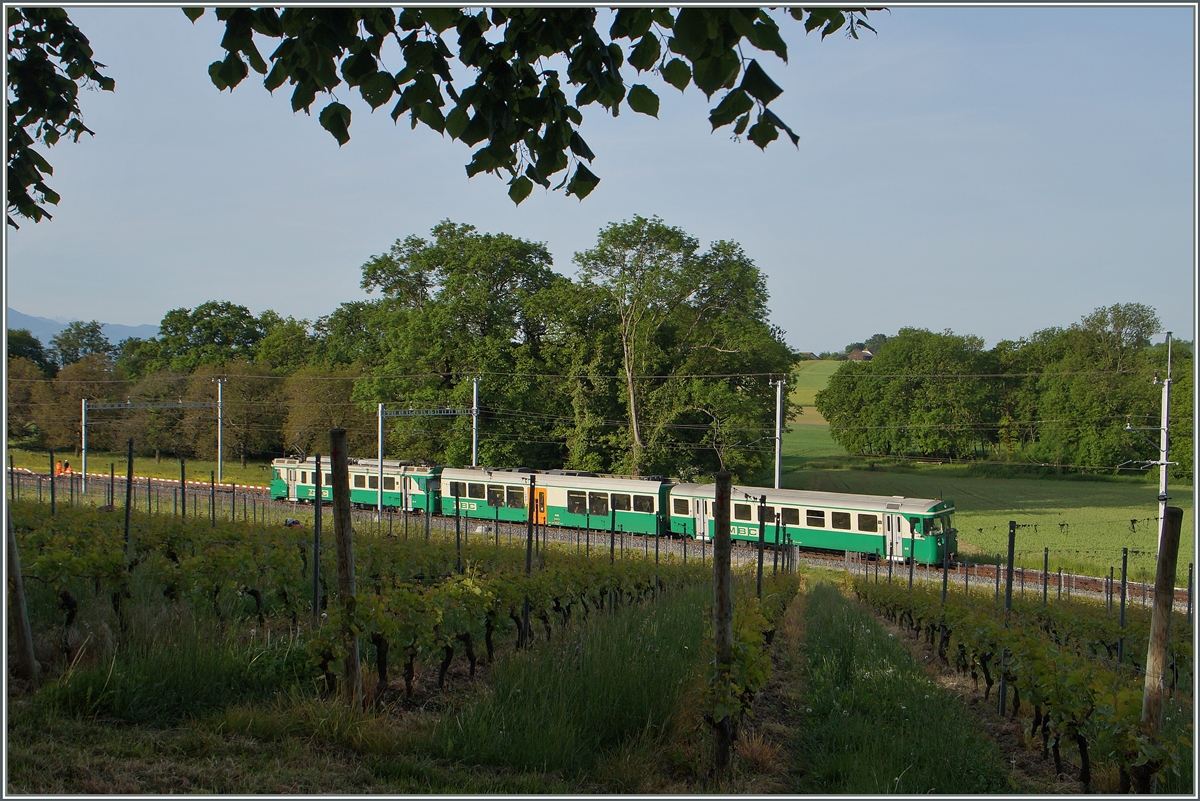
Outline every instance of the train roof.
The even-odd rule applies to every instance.
[[[735,502],[751,501],[756,504],[761,496],[766,496],[768,504],[787,504],[801,506],[860,509],[888,512],[927,514],[933,512],[955,512],[953,502],[935,499],[910,498],[902,496],[878,496],[858,494],[770,488],[734,485],[731,489],[731,500]],[[681,484],[673,488],[673,494],[712,498],[715,493],[715,484]]]
[[[447,468],[442,471],[443,480],[520,483],[527,484],[529,475],[535,476],[537,485],[544,487],[571,488],[650,493],[657,493],[662,486],[672,483],[659,476],[646,477],[612,476],[578,474],[574,471],[533,471],[526,469],[520,471],[492,468]]]
[[[406,460],[390,460],[384,459],[383,463],[384,473],[432,473],[440,471],[441,467],[416,465]],[[302,459],[293,457],[277,458],[272,461],[272,466],[276,467],[305,468],[315,468],[316,464],[315,456]],[[379,467],[379,459],[361,459],[349,458],[347,461],[349,470],[366,470],[377,471]],[[328,458],[322,458],[322,469],[329,469],[331,464]]]

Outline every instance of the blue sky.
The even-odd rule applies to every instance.
[[[897,8],[870,16],[879,35],[806,37],[798,23],[782,22],[791,62],[764,55],[760,61],[785,92],[771,107],[802,136],[798,150],[784,139],[762,152],[748,142],[731,142],[728,128],[710,134],[705,97],[692,87],[684,96],[652,76],[643,79],[663,97],[658,121],[627,111],[615,120],[588,106],[582,131],[603,182],[584,202],[538,189],[518,208],[512,205],[499,178],[465,175],[468,147],[370,110],[345,88],[338,95],[354,112],[350,143],[341,149],[313,118],[291,114],[286,87],[270,97],[254,74],[233,93],[218,93],[207,77],[207,64],[221,57],[221,29],[210,12],[193,26],[177,8],[89,8],[70,11],[117,82],[116,93],[82,92],[85,122],[97,136],[52,148],[53,186],[63,197],[51,221],[6,231],[7,305],[28,314],[134,324],[157,323],[166,311],[217,298],[311,320],[365,294],[358,288],[361,264],[409,233],[421,235],[446,218],[547,243],[559,272],[573,274],[572,254],[591,246],[607,222],[655,214],[700,239],[736,239],[767,276],[773,320],[796,349],[822,351],[908,326],[981,335],[989,345],[1054,325],[1067,326],[1098,306],[1132,301],[1151,305],[1178,338],[1193,338],[1195,257],[1194,13],[1191,8]]]

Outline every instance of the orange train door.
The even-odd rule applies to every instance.
[[[543,488],[535,488],[534,517],[535,523],[542,525],[546,525],[546,490]]]

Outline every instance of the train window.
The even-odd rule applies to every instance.
[[[307,478],[308,474],[304,471],[301,470],[299,484],[307,484],[308,482]]]
[[[589,493],[588,504],[589,511],[591,515],[609,515],[609,498],[607,493],[594,493]]]
[[[585,513],[586,507],[586,494],[581,491],[567,491],[567,509],[568,513],[581,515]]]
[[[485,485],[480,483],[468,483],[468,497],[479,499],[485,498]]]
[[[508,487],[506,493],[507,506],[510,508],[525,508],[524,490],[520,487]]]
[[[749,504],[733,504],[734,519],[747,521],[751,520],[751,508]]]
[[[449,484],[449,490],[448,497],[464,497],[466,494],[466,487],[464,482],[451,481]]]
[[[762,521],[772,525],[775,520],[775,507],[771,506],[759,506],[762,511]]]
[[[825,515],[824,511],[808,509],[806,513],[806,525],[809,527],[825,527]]]
[[[799,510],[794,508],[783,508],[781,511],[782,523],[785,525],[790,525],[799,526]]]
[[[324,482],[325,486],[332,486],[332,473],[324,473]]]
[[[831,524],[833,529],[851,530],[851,517],[850,513],[842,512],[831,512]]]
[[[908,518],[909,524],[909,534],[917,534],[917,523],[919,518],[913,517]]]
[[[614,511],[631,511],[631,496],[628,494],[617,494],[615,493],[611,495],[611,503]]]
[[[505,494],[505,488],[500,485],[488,485],[486,490],[487,494],[487,505],[494,507],[500,507],[504,506]]]
[[[368,487],[371,489],[379,489],[378,475],[373,475],[368,477]]]
[[[644,495],[633,495],[633,509],[637,512],[653,513],[655,511],[654,504],[654,496]]]
[[[353,476],[353,486],[356,488],[365,488],[366,484],[366,476],[364,475],[358,474]]]
[[[673,501],[673,515],[685,516],[690,514],[689,507],[689,500],[682,498],[675,498]]]
[[[384,476],[384,491],[395,491],[395,478],[391,476]]]
[[[858,530],[865,532],[874,532],[878,531],[878,516],[871,514],[858,514]]]

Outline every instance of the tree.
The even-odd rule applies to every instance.
[[[158,337],[152,340],[156,351],[148,366],[153,371],[164,369],[192,372],[202,365],[220,365],[240,357],[249,359],[263,336],[260,320],[254,317],[246,307],[225,301],[208,301],[192,310],[180,308],[169,311],[162,319]]]
[[[43,434],[36,422],[35,405],[36,399],[45,395],[44,387],[47,382],[45,373],[41,367],[28,357],[8,355],[7,364],[7,393],[5,401],[7,417],[7,436],[10,443],[21,442],[39,446]]]
[[[46,445],[53,448],[71,447],[77,450],[81,444],[81,400],[85,398],[94,401],[124,400],[124,376],[114,370],[112,361],[104,354],[94,353],[86,356],[60,370],[53,381],[38,385],[33,400],[33,421],[46,437]],[[89,447],[97,449],[113,448],[116,444],[115,426],[110,423],[88,423]]]
[[[35,364],[46,376],[52,376],[57,368],[51,354],[47,351],[38,338],[27,329],[8,329],[7,336],[7,357],[12,358],[24,358]]]
[[[88,40],[70,20],[65,10],[57,8],[20,8],[6,6],[8,34],[7,89],[7,128],[8,136],[7,193],[8,225],[18,228],[12,214],[36,221],[51,217],[44,205],[56,205],[60,198],[44,181],[45,176],[53,173],[51,165],[33,147],[36,142],[49,149],[65,135],[77,142],[81,135],[94,133],[83,125],[78,99],[78,88],[95,86],[106,91],[114,91],[115,81],[99,72],[105,65],[95,61]]]
[[[209,65],[209,76],[218,90],[233,89],[255,70],[271,92],[289,83],[293,110],[309,112],[319,93],[333,98],[318,114],[319,123],[343,145],[349,140],[351,110],[333,96],[343,82],[376,110],[396,99],[389,113],[395,121],[407,113],[412,128],[420,123],[471,146],[479,145],[466,169],[469,177],[482,172],[508,175],[509,197],[519,204],[537,183],[546,188],[563,172],[557,186],[583,199],[601,180],[583,163],[596,157],[579,133],[584,107],[596,103],[615,117],[624,108],[657,117],[660,98],[644,82],[628,86],[622,69],[626,62],[638,73],[654,72],[668,85],[682,91],[693,84],[709,98],[722,93],[708,117],[713,129],[732,125],[734,134],[764,148],[783,131],[796,146],[800,138],[768,107],[783,91],[746,50],[773,53],[786,62],[788,51],[774,16],[758,8],[617,8],[606,36],[598,30],[595,8],[460,9],[432,8],[325,8],[287,8],[219,8],[213,13],[225,24],[224,59]],[[99,73],[86,40],[62,11],[9,10],[9,53],[10,108],[9,223],[13,213],[37,220],[46,215],[42,204],[59,200],[40,180],[51,167],[32,147],[31,128],[47,147],[64,133],[85,133],[76,104],[77,83],[91,81],[110,91],[114,83]],[[824,37],[844,27],[853,39],[866,27],[867,9],[791,8],[790,17]],[[381,49],[389,36],[400,43],[405,63],[395,74],[381,67]],[[257,50],[255,36],[281,41],[267,60]],[[472,85],[456,89],[455,67],[474,74]],[[193,22],[204,14],[204,8],[183,9]],[[456,35],[456,50],[452,51],[443,34]],[[54,87],[48,99],[42,86]],[[569,99],[566,87],[578,88]]]
[[[53,357],[60,366],[66,367],[90,355],[110,356],[115,350],[103,333],[102,323],[93,320],[89,322],[74,321],[51,339]]]
[[[259,327],[263,334],[254,349],[254,362],[268,367],[278,373],[291,373],[309,363],[313,355],[314,340],[309,331],[310,326],[307,320],[297,320],[290,316],[283,318],[272,310],[266,310],[259,318]]]
[[[318,450],[328,452],[328,433],[331,428],[344,428],[348,434],[348,446],[353,453],[371,453],[374,449],[372,416],[363,409],[363,405],[352,400],[356,380],[363,376],[358,368],[302,367],[290,375],[284,383],[283,392],[286,414],[282,431],[285,450],[305,458]]]
[[[698,242],[679,228],[668,226],[660,219],[636,216],[632,221],[610,224],[600,232],[596,247],[575,255],[581,280],[605,288],[616,310],[632,450],[630,466],[635,476],[641,467],[645,445],[640,414],[640,399],[636,376],[649,372],[653,339],[675,310],[695,293],[699,274],[696,256]]]

